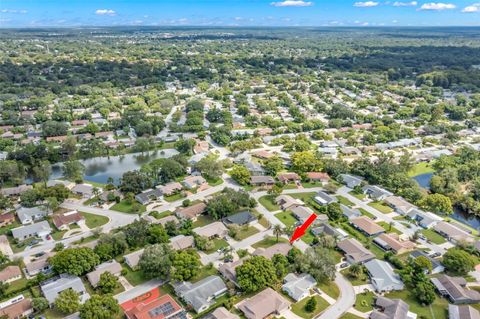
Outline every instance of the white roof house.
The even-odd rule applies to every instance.
[[[51,228],[48,222],[46,221],[41,221],[41,222],[25,226],[18,227],[11,230],[12,234],[12,235],[15,239],[22,240],[35,236],[42,237],[49,235],[51,232]]]
[[[316,285],[316,281],[311,275],[307,274],[303,274],[299,275],[291,273],[285,277],[284,282],[282,289],[284,291],[292,298],[296,301],[299,301],[309,296],[310,294],[310,290]]]
[[[404,285],[400,278],[398,274],[396,274],[390,264],[387,262],[376,259],[372,259],[374,260],[369,261],[364,264],[369,274],[372,284],[377,292],[382,292],[396,290],[403,290]]]

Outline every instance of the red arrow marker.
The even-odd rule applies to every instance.
[[[317,217],[317,215],[313,213],[302,225],[297,227],[294,232],[290,240],[291,245],[295,240],[296,240],[305,235],[305,232],[308,228],[315,220]]]

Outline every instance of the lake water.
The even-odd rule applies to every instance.
[[[412,177],[414,180],[418,182],[418,183],[422,188],[429,189],[430,183],[430,181],[433,175],[433,173],[424,173],[426,174],[422,174]]]
[[[179,153],[174,149],[165,149],[156,151],[142,153],[132,153],[118,156],[102,157],[97,157],[80,161],[85,167],[84,180],[105,184],[107,183],[109,177],[113,178],[115,184],[118,184],[120,179],[125,172],[140,169],[141,166],[155,159],[171,157]],[[52,166],[52,174],[50,179],[57,179],[62,177],[62,164],[59,163]]]

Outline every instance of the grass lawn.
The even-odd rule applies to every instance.
[[[375,219],[375,216],[366,210],[362,208],[358,208],[358,209],[362,214],[363,215],[368,217],[372,219]]]
[[[439,234],[434,231],[430,229],[423,229],[421,232],[425,237],[433,243],[438,245],[446,242],[446,239]]]
[[[271,195],[266,195],[261,197],[258,200],[260,204],[270,211],[275,211],[280,210],[280,207],[274,203],[274,197]]]
[[[46,318],[53,319],[61,319],[65,317],[65,315],[59,311],[55,309],[49,308],[43,312],[43,314]]]
[[[84,212],[80,212],[80,213],[85,219],[85,223],[88,228],[93,229],[97,227],[99,227],[105,224],[109,221],[108,217]]]
[[[65,231],[56,231],[52,233],[51,232],[51,237],[56,241],[63,239],[64,234],[68,231],[63,230]]]
[[[376,209],[382,213],[384,214],[388,214],[394,211],[393,210],[393,209],[382,202],[372,202],[368,204],[368,205]]]
[[[173,214],[171,211],[167,210],[162,212],[154,211],[150,212],[149,215],[157,219],[160,219],[169,216]]]
[[[305,188],[309,188],[322,187],[323,185],[323,183],[321,182],[303,182],[302,185]]]
[[[313,312],[309,312],[305,311],[305,306],[310,297],[305,298],[302,300],[292,305],[292,312],[301,317],[307,319],[312,318],[324,310],[329,306],[329,303],[321,297],[317,295],[313,296],[317,302],[316,308]]]
[[[400,235],[401,234],[403,233],[398,230],[398,229],[393,226],[390,226],[390,224],[384,221],[380,221],[382,222],[378,222],[377,224],[384,228],[386,232],[392,232]]]
[[[219,178],[215,179],[207,179],[208,184],[212,187],[217,186],[223,183],[224,182],[222,178]]]
[[[179,192],[179,193],[171,195],[172,196],[164,196],[164,200],[168,202],[173,202],[179,200],[180,200],[186,197],[182,192]]]
[[[272,246],[276,244],[277,242],[276,237],[268,237],[252,245],[253,248],[267,248]],[[278,242],[278,243],[282,243],[288,242],[288,240],[284,238],[279,237]]]
[[[348,313],[344,314],[341,318],[340,316],[340,319],[364,319],[361,317],[359,317],[350,313]]]
[[[196,276],[195,276],[189,281],[194,282],[196,282],[207,277],[211,275],[217,275],[218,273],[217,269],[214,267],[210,267],[206,266],[199,269],[199,271]]]
[[[425,318],[446,319],[447,315],[448,301],[445,299],[437,296],[433,304],[427,307],[418,303],[412,295],[406,290],[401,291],[397,291],[389,293],[385,295],[388,298],[397,298],[402,300],[410,305],[409,311],[415,313],[419,316],[424,316]]]
[[[241,227],[237,235],[237,240],[242,240],[251,236],[259,232],[259,231],[256,227],[252,226],[247,226],[249,227]]]
[[[365,273],[362,277],[357,278],[351,277],[349,273],[349,269],[348,268],[340,271],[345,277],[346,278],[350,281],[353,286],[357,286],[367,284],[369,283],[368,277]]]
[[[263,217],[261,218],[259,218],[258,221],[259,224],[266,228],[269,228],[270,226],[270,224],[268,220],[266,219],[268,218]]]
[[[142,270],[133,271],[130,269],[126,267],[123,268],[126,269],[127,269],[127,274],[124,276],[131,285],[136,286],[145,282],[149,280],[144,274]]]
[[[325,281],[327,282],[323,282],[316,285],[320,289],[329,296],[333,298],[334,299],[338,299],[339,295],[340,297],[340,292],[338,286],[332,281]]]
[[[6,290],[6,294],[10,293],[10,292],[22,290],[27,288],[27,286],[28,280],[22,276],[22,278],[18,280],[14,281],[10,283],[8,289]]]
[[[307,244],[311,244],[313,241],[315,237],[310,231],[309,229],[308,229],[305,234],[305,235],[302,236],[301,239],[303,241]]]
[[[344,197],[339,195],[340,196],[336,196],[337,200],[338,198],[339,203],[349,207],[353,207],[354,205],[355,204],[351,202],[351,201]]]
[[[349,193],[350,195],[355,197],[360,200],[363,200],[366,196],[365,194],[361,193],[357,193],[354,191],[350,191]]]
[[[373,305],[375,297],[374,293],[370,291],[362,293],[356,295],[356,301],[354,307],[357,310],[361,312],[365,312],[370,311],[373,309]]]
[[[193,228],[201,227],[209,224],[214,222],[213,218],[208,215],[202,215],[198,216],[196,221],[193,224]]]
[[[6,226],[0,227],[0,235],[8,234],[11,229],[16,228],[22,226],[19,222],[15,220],[12,224]]]
[[[435,171],[431,166],[430,164],[425,162],[421,162],[414,165],[414,167],[409,171],[408,175],[411,177],[428,173],[432,173]]]
[[[135,202],[130,204],[126,201],[124,200],[123,200],[119,203],[118,203],[111,207],[111,209],[117,211],[125,213],[135,213],[133,214],[139,213],[137,212],[133,212],[134,204],[138,204],[140,208],[140,210],[139,212],[143,212],[142,213],[146,211],[146,207]]]
[[[208,254],[209,254],[214,252],[220,249],[228,246],[228,243],[223,239],[213,239],[214,247],[211,249],[204,252]]]
[[[297,219],[293,216],[291,212],[287,211],[285,211],[275,214],[275,217],[281,221],[285,226],[289,227],[294,225],[297,221]]]
[[[307,193],[303,193],[287,194],[294,198],[302,200],[306,205],[316,194],[316,192],[305,192]]]

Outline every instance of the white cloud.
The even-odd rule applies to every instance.
[[[431,2],[433,3],[427,3],[422,5],[420,9],[423,10],[433,10],[438,11],[451,9],[455,9],[457,7],[453,4],[449,3],[435,3]]]
[[[355,2],[354,5],[356,7],[374,7],[379,5],[379,2],[369,1],[365,1],[367,2]]]
[[[400,7],[413,6],[417,6],[418,4],[418,2],[417,1],[405,2],[401,2],[397,1],[393,3],[393,6]]]
[[[462,12],[467,13],[471,13],[480,12],[480,3],[476,3],[474,4],[473,4],[464,8],[462,11]]]
[[[116,12],[114,10],[110,9],[97,9],[95,12],[96,15],[102,15],[111,16],[115,16],[116,14]]]
[[[4,13],[21,14],[25,14],[29,11],[25,10],[8,9],[2,9],[1,11],[0,9],[0,13]]]
[[[272,2],[271,5],[277,7],[306,7],[313,6],[314,3],[309,1],[297,0],[283,0],[285,1],[277,2]]]

